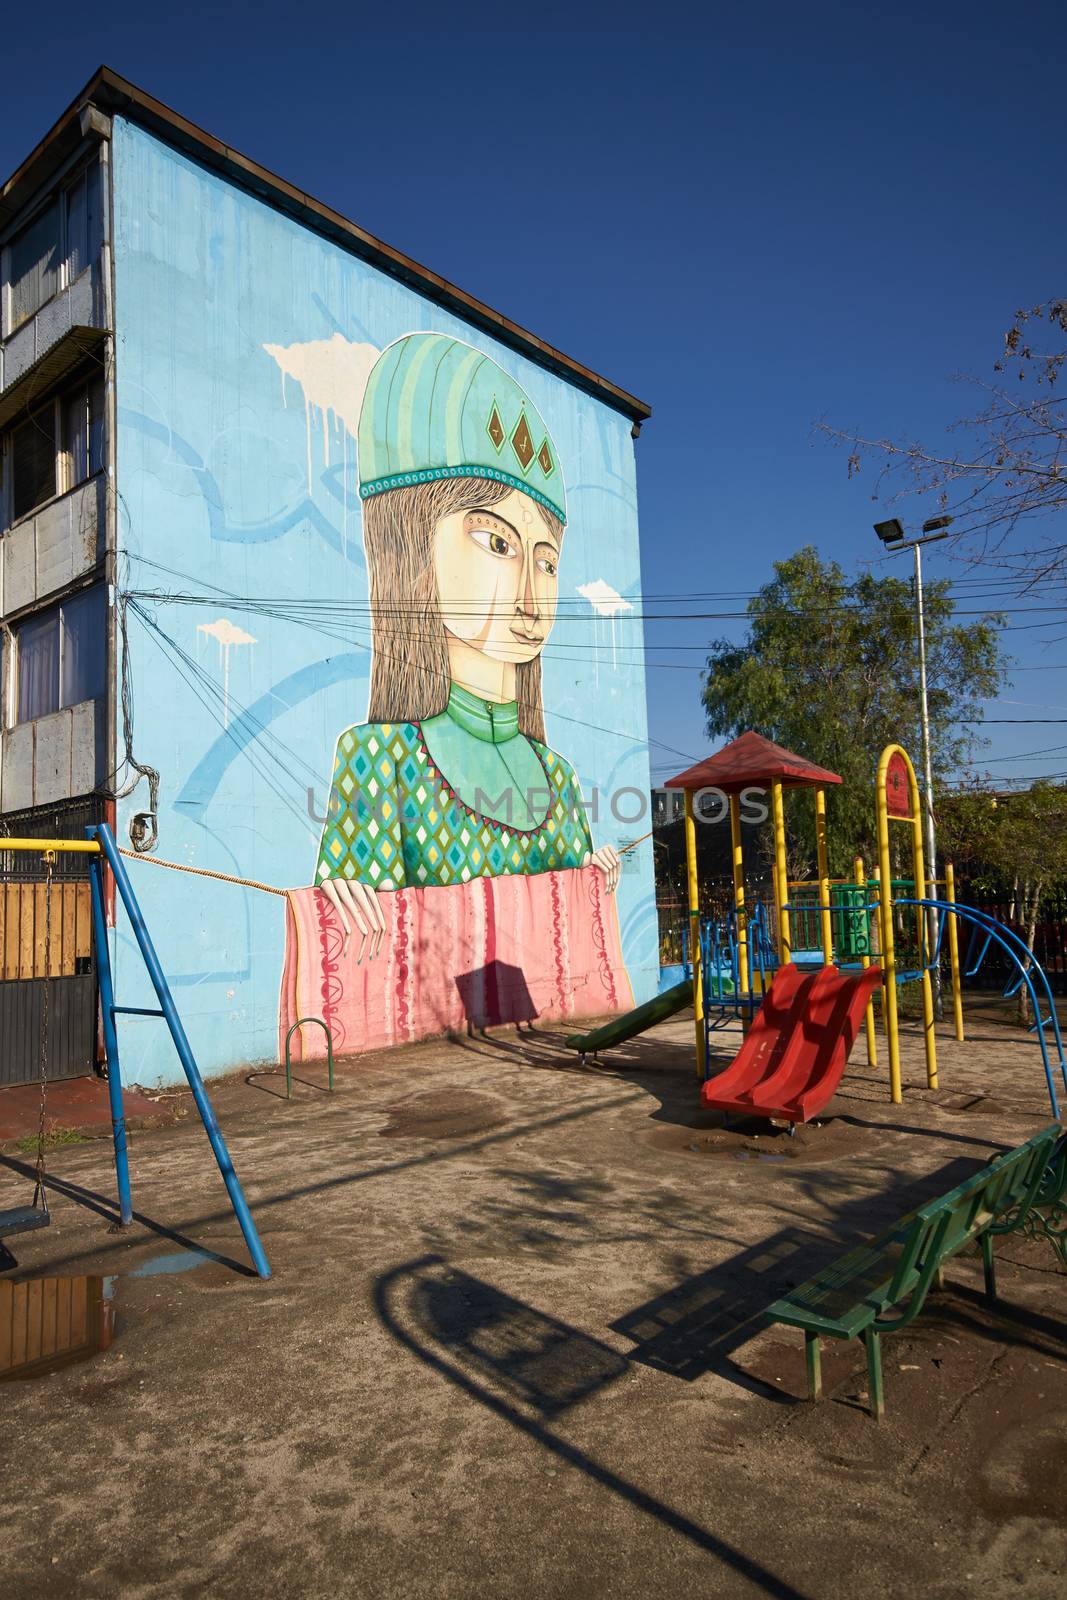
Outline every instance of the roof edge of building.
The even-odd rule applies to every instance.
[[[130,118],[238,184],[403,281],[632,420],[635,434],[652,413],[647,404],[562,352],[408,256],[375,237],[344,216],[200,128],[105,65],[101,66],[38,144],[0,188],[0,227],[5,226],[39,186],[41,165],[61,164],[82,139],[81,114],[88,107]]]

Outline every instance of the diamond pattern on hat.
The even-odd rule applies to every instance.
[[[527,421],[525,411],[523,411],[513,432],[511,441],[514,452],[524,473],[527,472],[534,457],[534,445]]]
[[[506,436],[504,427],[500,417],[496,403],[494,399],[486,426],[489,437],[498,453],[504,444]]]

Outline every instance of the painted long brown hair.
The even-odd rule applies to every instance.
[[[456,512],[490,507],[509,495],[510,486],[482,478],[455,478],[388,490],[363,501],[363,534],[369,574],[372,623],[372,656],[368,720],[377,723],[419,722],[445,710],[451,681],[447,645],[432,557],[433,534],[439,518]],[[545,742],[540,656],[516,666],[516,692],[519,728],[524,735]],[[561,543],[564,524],[540,504],[541,515]]]

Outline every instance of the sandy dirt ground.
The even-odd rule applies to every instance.
[[[698,1107],[690,1025],[679,1019],[584,1068],[550,1027],[439,1042],[340,1064],[332,1097],[320,1067],[304,1067],[291,1104],[279,1077],[249,1074],[212,1087],[218,1111],[274,1268],[269,1283],[254,1278],[191,1101],[175,1096],[176,1124],[133,1136],[134,1227],[115,1234],[110,1143],[97,1139],[51,1152],[53,1226],[19,1240],[17,1280],[41,1274],[108,1274],[118,1328],[106,1352],[42,1378],[0,1384],[2,1591],[12,1597],[206,1596],[571,1597],[807,1596],[1063,1596],[1067,1561],[1067,1276],[1049,1246],[1013,1237],[998,1246],[1000,1304],[985,1304],[977,1258],[960,1256],[912,1329],[884,1342],[888,1415],[880,1425],[867,1414],[863,1347],[833,1344],[824,1357],[825,1400],[805,1401],[801,1335],[763,1322],[763,1308],[842,1251],[1050,1122],[1039,1055],[1033,1040],[982,1015],[965,1045],[941,1038],[941,1088],[927,1091],[917,1040],[906,1042],[904,1106],[894,1107],[860,1047],[826,1119],[796,1136],[722,1128]],[[27,1198],[12,1150],[0,1170],[0,1205]]]

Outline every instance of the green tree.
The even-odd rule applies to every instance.
[[[748,603],[749,633],[741,645],[720,639],[710,646],[702,694],[709,736],[733,737],[750,728],[837,773],[844,782],[826,791],[831,872],[849,875],[856,852],[875,859],[874,788],[878,756],[887,743],[900,742],[919,760],[919,692],[913,592],[909,579],[865,574],[850,580],[836,562],[824,562],[810,545],[774,566],[775,577]],[[992,618],[956,624],[947,584],[933,581],[925,586],[928,691],[934,782],[963,764],[980,740],[974,731],[983,698],[996,694],[1004,678],[998,623]],[[814,850],[813,806],[800,802],[787,805],[787,822],[794,848],[809,862]]]
[[[1003,795],[978,786],[945,797],[937,809],[942,846],[964,873],[971,889],[1007,900],[1007,918],[1019,929],[1032,953],[1043,904],[1051,891],[1060,891],[1067,876],[1067,788],[1040,780],[1025,791]],[[1028,996],[1024,985],[1019,992],[1019,1020],[1028,1020]]]

